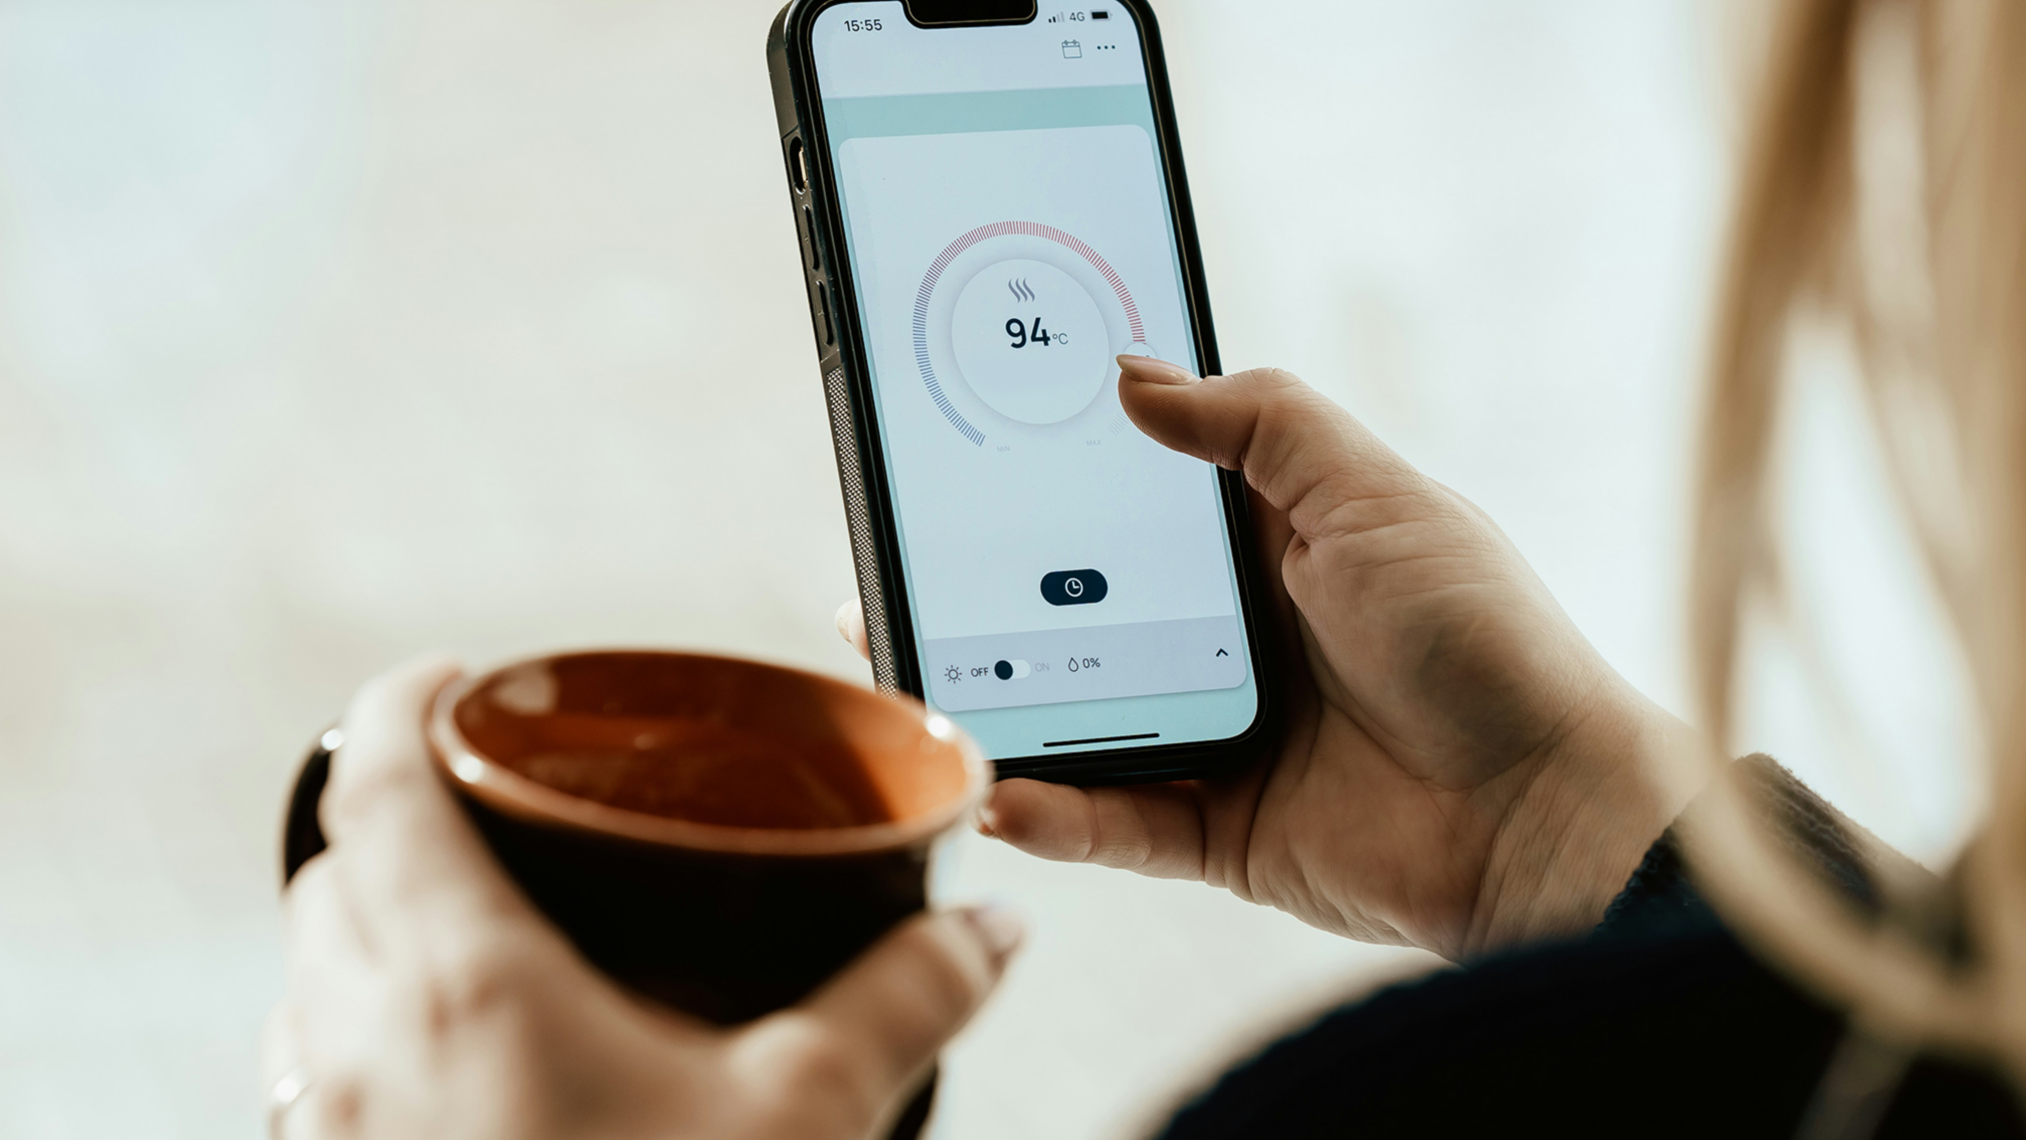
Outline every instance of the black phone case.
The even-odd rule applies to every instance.
[[[900,572],[899,544],[873,414],[869,371],[842,240],[842,219],[809,49],[813,20],[824,9],[850,0],[792,0],[773,21],[766,50],[824,389],[877,689],[923,697],[925,689]],[[1260,711],[1246,731],[1225,741],[1137,747],[997,760],[1000,778],[1020,776],[1080,784],[1132,783],[1204,777],[1227,772],[1258,755],[1272,739],[1278,709],[1254,549],[1250,512],[1243,475],[1226,470],[1218,476],[1237,558],[1236,573]],[[1202,265],[1157,24],[1144,0],[1110,0],[1110,7],[1131,10],[1139,28],[1150,77],[1159,146],[1183,256],[1185,296],[1206,374],[1220,371]]]

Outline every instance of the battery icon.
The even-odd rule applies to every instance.
[[[1109,20],[1109,10],[1092,10],[1089,17],[1093,20]]]

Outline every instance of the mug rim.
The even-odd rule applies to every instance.
[[[427,725],[431,759],[440,774],[456,789],[496,811],[522,821],[666,847],[729,855],[811,857],[863,854],[910,847],[948,831],[980,804],[993,780],[993,767],[969,736],[952,721],[908,695],[886,694],[818,673],[748,658],[662,649],[602,648],[553,652],[513,660],[453,680],[441,689],[432,704]],[[891,702],[899,712],[917,719],[928,734],[956,748],[965,772],[962,791],[930,811],[904,819],[848,827],[799,829],[742,827],[683,820],[620,808],[563,792],[533,780],[479,753],[464,737],[455,720],[456,705],[479,686],[507,670],[564,658],[610,654],[664,656],[776,673],[863,698]]]

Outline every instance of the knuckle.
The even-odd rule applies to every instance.
[[[439,1040],[455,1037],[468,1028],[482,1024],[489,1033],[518,1023],[534,973],[526,954],[508,942],[475,940],[466,947],[451,951],[415,980],[412,1008],[416,1010],[426,1037]]]
[[[456,669],[452,659],[439,654],[425,654],[392,667],[368,679],[357,689],[346,719],[359,719],[374,723],[416,723],[433,693]]]
[[[1094,797],[1090,834],[1090,853],[1087,860],[1118,869],[1135,870],[1144,866],[1152,856],[1153,850],[1146,821],[1130,803],[1121,804],[1116,796]]]
[[[1093,860],[1105,866],[1123,870],[1139,870],[1147,865],[1152,855],[1152,846],[1141,837],[1127,836],[1116,836],[1106,840],[1099,845]]]
[[[883,1106],[875,1081],[868,1073],[863,1051],[838,1038],[835,1034],[811,1029],[790,1053],[785,1071],[799,1103],[813,1118],[839,1120],[870,1119]]]
[[[325,897],[334,889],[334,867],[339,854],[328,848],[305,862],[287,884],[283,897],[291,916],[307,903],[313,903]]]
[[[325,932],[342,908],[337,883],[337,854],[326,851],[306,863],[289,884],[283,897],[282,927],[285,947],[292,963],[302,951],[313,949],[313,943]]]
[[[413,792],[427,770],[423,766],[407,762],[390,764],[385,762],[343,772],[341,778],[334,778],[326,792],[323,804],[329,818],[342,824],[355,823],[372,815],[381,806]]]
[[[1101,862],[1105,831],[1102,812],[1097,796],[1086,796],[1084,801],[1085,825],[1071,854],[1072,862]]]
[[[322,1138],[343,1138],[362,1136],[366,1114],[367,1091],[365,1082],[354,1073],[339,1073],[319,1077],[308,1099],[312,1126],[310,1134]]]
[[[986,982],[975,962],[964,961],[959,951],[950,944],[951,935],[938,935],[928,923],[917,925],[904,936],[914,958],[912,973],[914,983],[908,994],[912,1015],[903,1022],[917,1039],[896,1043],[906,1046],[930,1046],[957,1023],[964,1019],[982,998]]]
[[[1260,396],[1271,396],[1306,387],[1299,377],[1288,370],[1276,367],[1262,367],[1236,374],[1233,378],[1241,381],[1245,386],[1256,390]]]

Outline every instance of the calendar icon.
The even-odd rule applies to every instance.
[[[1061,43],[1064,58],[1072,59],[1081,58],[1083,53],[1080,41],[1074,40],[1066,40]]]

